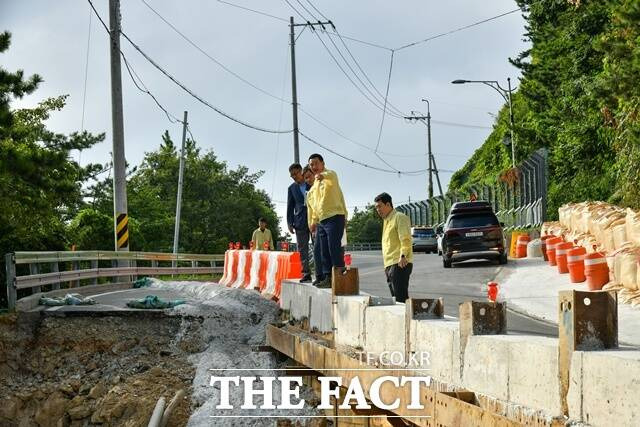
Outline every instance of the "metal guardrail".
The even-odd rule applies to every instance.
[[[381,244],[380,242],[376,242],[374,243],[353,243],[347,244],[346,248],[346,251],[366,251],[381,250]]]
[[[90,285],[98,285],[98,278],[113,278],[126,277],[125,283],[135,280],[138,275],[147,276],[171,275],[175,274],[206,275],[223,272],[224,255],[155,253],[149,252],[84,251],[60,252],[21,252],[9,253],[5,255],[6,268],[8,309],[14,309],[18,298],[18,290],[31,289],[33,294],[41,292],[43,286],[51,286],[52,291],[60,289],[62,283],[70,283],[70,288],[80,287],[80,280],[91,280]],[[19,274],[20,266],[28,266],[28,274]],[[100,267],[100,261],[110,263],[110,267]],[[66,264],[70,264],[71,270],[59,270]],[[146,262],[149,266],[138,266],[138,262]],[[172,266],[160,266],[159,263],[170,263]],[[199,263],[205,263],[209,266],[200,266]],[[181,266],[187,262],[188,266]],[[49,272],[42,273],[42,269]]]
[[[541,226],[545,219],[547,198],[547,149],[540,149],[535,152],[518,166],[514,172],[515,180],[511,184],[498,177],[493,185],[479,185],[471,186],[468,193],[450,193],[444,196],[439,196],[426,200],[400,205],[395,208],[409,216],[412,225],[428,225],[433,226],[441,224],[447,219],[452,203],[469,200],[470,192],[475,193],[478,200],[486,200],[491,204],[501,222],[504,222],[507,229],[526,228]]]

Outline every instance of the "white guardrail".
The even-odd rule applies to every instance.
[[[114,278],[120,283],[134,282],[138,275],[147,276],[174,275],[209,275],[223,272],[224,255],[192,254],[179,254],[144,252],[88,251],[60,251],[56,252],[19,252],[5,254],[8,309],[15,309],[19,290],[30,289],[32,294],[42,292],[42,287],[49,287],[53,290],[58,290],[64,282],[71,288],[81,287],[81,280],[89,281],[88,285],[98,285],[98,278]],[[28,268],[28,273],[24,274],[21,270]],[[149,265],[137,265],[142,262]]]

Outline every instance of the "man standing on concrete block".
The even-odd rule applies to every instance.
[[[267,223],[266,219],[261,217],[258,221],[259,227],[253,232],[252,239],[254,246],[255,250],[264,250],[265,242],[269,243],[268,244],[268,250],[274,250],[273,238],[270,230],[267,227],[266,229]]]
[[[316,286],[330,289],[332,267],[344,267],[343,249],[341,243],[345,228],[347,211],[346,206],[336,173],[325,168],[323,157],[319,154],[312,154],[309,158],[309,165],[315,175],[314,190],[315,207],[313,217],[309,220],[311,232],[317,231],[317,242],[321,245],[322,263],[322,273],[327,276]]]
[[[293,163],[289,168],[290,175],[294,182],[288,187],[287,208],[287,221],[289,232],[296,235],[296,240],[302,263],[302,271],[303,275],[300,281],[302,283],[311,282],[311,274],[309,264],[309,247],[310,231],[308,226],[306,200],[307,192],[310,188],[303,178],[302,167],[299,163]]]
[[[306,194],[307,220],[307,227],[311,228],[311,223],[310,219],[314,216],[315,209],[315,193],[318,187],[313,187],[315,180],[315,176],[309,165],[303,167],[303,176],[304,180],[307,184],[309,189]],[[313,245],[313,255],[316,278],[312,284],[316,286],[324,280],[325,276],[323,272],[321,246],[317,238],[317,230],[311,234]]]
[[[383,259],[386,277],[391,293],[391,295],[395,297],[397,302],[404,302],[408,297],[408,293],[409,279],[412,271],[413,261],[411,226],[408,216],[394,209],[391,196],[387,193],[382,193],[374,199],[376,211],[383,220],[382,245]]]

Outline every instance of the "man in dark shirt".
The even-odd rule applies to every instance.
[[[294,182],[288,187],[287,210],[287,221],[289,232],[296,235],[297,246],[301,256],[303,275],[301,282],[310,282],[312,279],[309,264],[309,245],[310,233],[307,220],[306,194],[310,187],[305,183],[302,172],[302,166],[297,163],[293,163],[289,168],[290,175]]]

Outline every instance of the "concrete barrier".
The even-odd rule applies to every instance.
[[[282,288],[281,307],[289,311],[292,318],[297,320],[308,319],[311,327],[326,333],[335,329],[334,344],[380,355],[383,351],[408,353],[429,352],[429,374],[436,380],[451,387],[471,390],[496,401],[506,414],[518,413],[520,418],[527,414],[541,413],[548,418],[562,416],[558,375],[558,338],[523,335],[492,335],[470,336],[463,355],[461,354],[459,322],[452,318],[425,320],[405,320],[405,304],[371,305],[371,296],[366,295],[334,297],[336,303],[332,304],[331,290],[284,280]],[[572,359],[568,400],[570,419],[596,426],[636,426],[640,417],[640,407],[636,404],[640,392],[640,351],[622,350],[610,351],[575,352]]]
[[[281,284],[281,291],[279,303],[281,308],[288,311],[292,319],[301,321],[305,320],[308,321],[310,328],[319,332],[332,332],[334,325],[332,317],[332,298],[330,289],[319,289],[314,286],[297,282],[283,280]]]

